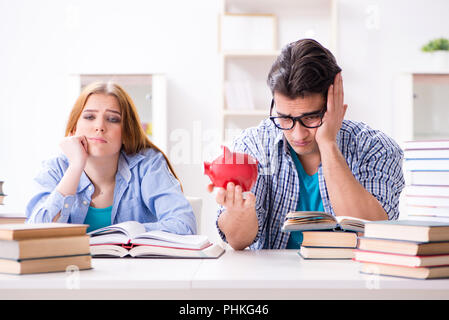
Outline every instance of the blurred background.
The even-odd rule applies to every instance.
[[[437,18],[449,10],[449,2],[445,0],[227,0],[133,0],[127,1],[107,0],[0,0],[0,179],[3,183],[4,205],[0,207],[0,213],[24,214],[26,204],[31,194],[31,182],[43,160],[59,153],[58,143],[62,139],[68,114],[82,86],[97,79],[111,79],[122,85],[136,101],[144,128],[154,142],[164,150],[171,160],[182,182],[186,195],[203,198],[203,212],[200,230],[214,239],[217,235],[215,228],[216,206],[213,196],[205,191],[210,179],[203,174],[203,161],[212,159],[218,155],[220,145],[229,143],[242,128],[256,125],[268,115],[271,96],[265,83],[268,71],[280,49],[287,43],[306,37],[316,39],[332,51],[343,70],[345,101],[349,106],[346,118],[364,122],[390,135],[402,146],[405,141],[420,139],[443,139],[449,137],[449,51],[424,52],[421,48],[433,39],[449,38],[449,19]]]

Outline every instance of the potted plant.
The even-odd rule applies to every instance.
[[[430,41],[421,48],[422,52],[431,53],[433,57],[435,67],[439,69],[449,69],[449,40],[445,38],[438,38]]]

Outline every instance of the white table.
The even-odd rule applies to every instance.
[[[218,259],[209,260],[193,259],[92,259],[93,269],[71,273],[56,273],[25,275],[12,275],[0,274],[0,299],[164,299],[345,299],[449,299],[449,279],[431,280],[416,280],[359,274],[359,263],[348,260],[304,260],[297,254],[297,250],[288,250],[234,251],[230,250]]]

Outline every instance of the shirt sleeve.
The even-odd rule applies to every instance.
[[[400,194],[405,185],[402,168],[403,156],[403,150],[390,138],[380,133],[374,138],[368,138],[362,142],[358,152],[358,162],[353,171],[355,177],[367,191],[371,193],[379,202],[387,214],[389,220],[394,220],[399,218],[399,200]]]
[[[71,210],[75,199],[75,195],[64,196],[55,189],[62,177],[62,175],[56,167],[55,162],[50,160],[43,163],[43,167],[33,181],[33,195],[27,205],[26,208],[27,223],[35,223],[52,222],[56,215],[60,213],[60,217],[57,222],[68,222]]]
[[[143,175],[141,185],[141,190],[144,202],[151,212],[155,213],[158,221],[152,222],[144,223],[146,231],[156,230],[160,230],[178,234],[194,234],[197,232],[196,219],[191,206],[181,189],[181,184],[173,175],[169,170],[167,163],[163,155],[158,151],[152,161],[148,163],[148,167],[143,170]]]

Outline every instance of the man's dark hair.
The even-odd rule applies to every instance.
[[[273,64],[269,73],[267,81],[273,95],[277,92],[291,99],[299,97],[303,97],[313,93],[320,93],[326,99],[328,88],[333,83],[335,76],[342,70],[337,64],[335,58],[331,52],[316,41],[312,39],[302,39],[287,45],[282,49],[281,53]]]

